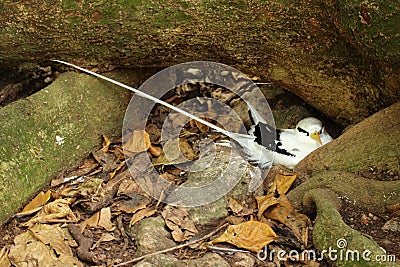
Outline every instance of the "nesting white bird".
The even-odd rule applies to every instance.
[[[332,141],[332,137],[327,133],[320,120],[313,117],[309,117],[301,120],[297,125],[295,129],[285,129],[277,130],[276,143],[276,148],[273,161],[275,165],[280,164],[292,169],[303,159],[314,150],[331,141]]]
[[[269,151],[273,151],[273,157],[272,161],[274,165],[283,165],[291,170],[303,159],[314,150],[333,140],[331,136],[328,134],[323,126],[321,121],[313,117],[309,117],[301,120],[294,129],[276,129],[264,121],[263,119],[253,107],[249,106],[249,115],[252,121],[253,126],[249,129],[249,134],[255,136],[255,141],[259,147],[253,149],[256,151],[264,151],[263,154],[267,156]],[[275,140],[271,140],[270,136],[273,131],[276,133]],[[259,164],[260,168],[265,164]]]
[[[332,137],[327,133],[319,120],[311,117],[301,120],[297,125],[295,129],[276,129],[267,123],[254,108],[248,105],[249,112],[253,125],[247,134],[241,134],[227,131],[209,122],[195,116],[190,113],[134,88],[96,73],[64,61],[56,60],[52,61],[67,65],[115,84],[134,92],[138,95],[159,104],[163,105],[205,125],[217,132],[221,133],[231,138],[240,145],[248,161],[256,165],[265,170],[273,165],[281,164],[291,169],[299,162],[309,154],[316,149],[332,140]]]

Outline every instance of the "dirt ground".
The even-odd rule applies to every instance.
[[[400,233],[396,232],[382,230],[382,227],[391,215],[384,212],[381,214],[372,214],[367,211],[359,209],[357,206],[351,203],[345,203],[341,211],[343,219],[349,226],[371,237],[385,250],[388,255],[395,255],[396,259],[400,257],[400,246],[399,248]],[[93,250],[91,251],[98,264],[105,266],[112,266],[117,258],[119,263],[131,260],[137,249],[134,238],[129,231],[126,231],[131,216],[128,214],[114,214],[112,220],[118,228],[112,232],[116,239],[112,241],[101,243]],[[33,217],[33,215],[20,218],[13,218],[8,222],[0,227],[0,248],[6,247],[10,247],[13,243],[16,236],[26,231],[27,227],[21,225]],[[204,255],[204,251],[187,248],[184,248],[168,253],[179,259],[197,258]],[[82,235],[92,240],[99,240],[106,231],[103,229],[96,229],[92,228],[84,231]],[[82,222],[93,215],[79,205],[72,206],[72,210]],[[370,174],[375,176],[380,174],[382,180],[392,179],[393,177],[387,173],[377,173],[370,169]],[[232,254],[224,253],[223,257],[235,267],[235,258]],[[259,262],[257,266],[276,266],[271,263]],[[290,250],[291,244],[284,245],[285,241],[277,241]],[[206,232],[214,231],[214,226],[207,229],[200,230]],[[317,266],[330,266],[330,264],[324,261]],[[58,177],[68,177],[68,172],[64,172]],[[116,196],[112,203],[120,201],[121,197]],[[107,173],[97,173],[97,176],[107,176]],[[305,266],[298,263],[291,266]],[[154,199],[150,205],[156,205]],[[85,267],[93,265],[85,263]],[[45,191],[50,187],[48,186],[42,190]],[[94,160],[91,156],[89,160]]]

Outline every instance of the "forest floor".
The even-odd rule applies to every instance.
[[[211,219],[205,224],[197,224],[191,219],[187,209],[172,207],[152,198],[141,189],[132,177],[126,164],[126,149],[121,140],[109,140],[105,135],[101,149],[93,153],[77,168],[63,171],[56,177],[21,211],[0,227],[0,266],[23,266],[28,263],[44,266],[48,264],[63,266],[92,266],[133,265],[132,259],[165,249],[170,250],[162,254],[168,255],[164,263],[157,262],[155,255],[142,259],[142,263],[148,260],[154,266],[161,266],[168,261],[174,262],[175,266],[212,266],[204,263],[224,266],[332,266],[325,260],[288,259],[280,261],[275,254],[271,260],[262,260],[255,249],[257,241],[265,245],[271,250],[293,251],[312,250],[312,219],[293,209],[284,199],[284,194],[295,186],[296,174],[288,170],[271,172],[262,190],[267,197],[270,184],[287,187],[284,192],[275,200],[282,205],[286,205],[295,224],[271,214],[271,210],[276,203],[263,209],[264,202],[254,196],[248,196],[244,199],[233,198],[226,200],[224,213],[218,215],[218,220]],[[388,219],[383,213],[379,215],[360,209],[352,203],[347,203],[340,212],[347,225],[371,237],[390,255],[400,258],[400,231],[381,230]],[[155,162],[158,170],[164,178],[178,185],[187,181],[187,175],[175,165],[159,160],[163,152],[160,147],[160,128],[168,112],[162,108],[154,110],[145,131],[132,136],[131,149],[137,143],[146,143],[146,148],[142,151],[133,151],[129,157],[145,154]],[[189,161],[199,158],[198,140],[209,130],[196,123],[186,123],[184,138],[179,143],[183,153]],[[227,228],[227,224],[244,226],[238,237],[228,236],[223,243],[215,241]],[[372,168],[368,174],[386,181],[391,174],[375,172]],[[278,181],[279,175],[293,180],[290,184],[280,185]],[[150,228],[143,222],[147,220],[153,226],[161,222],[160,228]],[[214,133],[212,139],[219,140],[221,136]],[[244,239],[255,239],[253,243],[247,244]],[[195,246],[210,240],[212,242],[202,246]],[[255,229],[257,237],[264,236],[258,240],[253,236]],[[170,102],[176,101],[176,97],[171,97]],[[258,220],[262,225],[252,224]],[[154,243],[149,243],[152,234]],[[194,242],[190,246],[185,243]]]

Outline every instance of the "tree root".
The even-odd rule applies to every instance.
[[[337,254],[338,258],[334,260],[327,254],[323,255],[336,266],[383,266],[399,266],[393,262],[378,262],[377,256],[387,257],[381,248],[370,238],[347,226],[343,221],[339,212],[340,205],[345,202],[351,203],[362,209],[377,214],[382,214],[386,210],[395,209],[400,200],[400,180],[388,181],[375,180],[375,177],[368,179],[356,174],[367,170],[372,166],[378,169],[383,168],[398,176],[400,156],[397,147],[400,141],[400,124],[398,119],[400,114],[400,102],[399,102],[373,115],[349,129],[341,136],[320,149],[313,152],[297,165],[295,169],[301,181],[305,181],[287,195],[295,207],[309,214],[317,213],[313,235],[314,246],[321,251],[335,249],[345,255]],[[359,261],[346,260],[346,253],[355,251],[359,253]],[[367,257],[372,261],[367,261],[361,253],[371,253]]]
[[[314,210],[314,206],[307,202],[304,202],[303,196],[311,190],[319,188],[324,188],[331,191],[344,200],[354,203],[361,208],[369,211],[373,213],[382,213],[385,209],[388,206],[400,203],[400,180],[392,181],[380,181],[367,179],[352,173],[336,171],[325,171],[314,176],[303,183],[287,194],[288,196],[297,209],[303,209],[308,213]]]
[[[332,262],[333,266],[382,266],[382,262],[386,266],[400,266],[394,262],[384,261],[385,253],[374,240],[369,237],[358,232],[345,224],[342,219],[338,210],[340,203],[338,196],[332,190],[326,189],[313,189],[304,194],[303,202],[307,206],[314,204],[318,214],[315,221],[313,239],[315,246],[325,258]]]

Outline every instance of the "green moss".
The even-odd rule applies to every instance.
[[[398,0],[373,2],[375,1],[356,0],[342,0],[340,3],[340,14],[342,23],[349,37],[353,39],[357,44],[367,51],[370,55],[382,60],[389,62],[398,61],[400,54],[400,33],[399,29],[400,21],[400,6]],[[365,14],[363,21],[360,17],[361,13]]]
[[[312,199],[315,203],[318,215],[315,221],[313,235],[313,242],[316,248],[320,251],[328,251],[324,255],[327,260],[331,260],[334,266],[352,267],[355,266],[383,266],[380,262],[375,262],[376,256],[383,255],[384,253],[377,243],[368,237],[356,231],[344,223],[337,209],[337,198],[331,191],[324,189],[316,189],[307,192],[304,198]],[[359,259],[351,257],[352,255],[347,253],[352,251],[359,254]],[[338,246],[338,240],[345,240],[346,245],[343,247]],[[370,251],[369,258],[370,259],[362,257],[365,250]],[[399,265],[393,262],[386,262],[384,266],[399,266]],[[336,260],[332,260],[334,256],[337,256]],[[351,256],[346,259],[346,255]],[[329,254],[329,251],[334,253]],[[336,250],[335,252],[331,250]]]
[[[91,150],[101,142],[101,134],[112,135],[118,135],[121,128],[129,93],[88,76],[71,73],[67,73],[60,76],[57,81],[48,87],[26,99],[0,109],[0,141],[2,145],[0,153],[0,222],[4,220],[55,175],[65,168],[70,167],[78,162],[82,157],[86,157]],[[64,142],[57,142],[56,136],[61,138]]]

